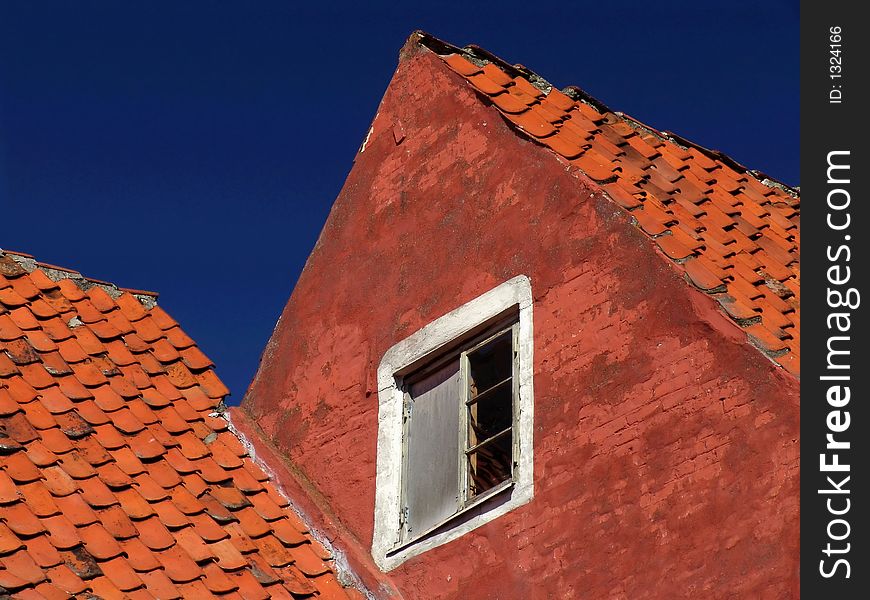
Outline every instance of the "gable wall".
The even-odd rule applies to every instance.
[[[535,598],[782,597],[798,593],[798,383],[745,342],[745,335],[716,310],[711,299],[691,288],[593,183],[551,154],[519,136],[458,77],[427,51],[407,49],[355,164],[278,325],[242,407],[302,475],[354,540],[368,548],[372,536],[377,418],[376,370],[385,350],[425,324],[517,274],[531,276],[534,301],[535,357],[535,496],[531,503],[457,540],[406,562],[387,575],[406,598]]]

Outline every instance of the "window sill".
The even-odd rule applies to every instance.
[[[439,532],[447,528],[455,521],[494,497],[513,488],[514,484],[514,480],[506,480],[500,484],[475,497],[461,509],[440,523],[428,529],[408,540],[398,543],[386,553],[387,558],[391,557],[416,544],[430,536]]]

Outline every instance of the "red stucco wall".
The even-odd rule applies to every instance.
[[[711,299],[691,288],[597,187],[550,152],[521,137],[428,51],[408,49],[379,109],[373,127],[275,331],[242,408],[292,464],[322,507],[339,522],[337,544],[371,544],[377,426],[376,370],[385,350],[420,327],[516,274],[530,275],[534,296],[535,496],[531,503],[459,539],[408,561],[387,575],[405,598],[789,598],[798,596],[798,383],[748,344],[743,333],[718,312]]]

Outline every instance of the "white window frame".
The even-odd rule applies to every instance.
[[[386,352],[378,368],[378,433],[376,489],[372,554],[376,564],[382,571],[389,571],[413,556],[449,542],[530,501],[533,496],[533,346],[531,281],[527,276],[520,274],[432,322],[392,347]],[[412,373],[439,355],[449,352],[511,314],[516,315],[517,375],[515,406],[515,464],[513,478],[476,498],[433,531],[407,541],[402,540],[401,514],[403,463],[403,411],[405,399],[402,383],[403,376]]]

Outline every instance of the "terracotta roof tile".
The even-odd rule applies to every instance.
[[[271,567],[283,567],[295,562],[296,553],[291,551],[275,538],[270,536],[264,536],[255,540],[261,555]]]
[[[9,316],[18,327],[23,330],[30,330],[39,329],[39,323],[27,305],[16,308],[12,308],[9,312]]]
[[[203,569],[205,576],[203,582],[209,590],[215,593],[227,593],[238,589],[238,584],[229,578],[223,569],[216,564],[212,563],[205,566]]]
[[[506,94],[500,94],[490,97],[491,100],[502,112],[510,114],[524,112],[527,108],[527,104],[519,99],[514,94],[508,93]]]
[[[225,529],[230,535],[230,542],[236,547],[238,551],[245,555],[249,555],[257,551],[257,547],[253,540],[253,538],[246,533],[238,522],[225,524]]]
[[[12,255],[0,253],[0,510],[0,585],[18,597],[65,597],[82,593],[107,597],[207,597],[214,592],[249,598],[290,597],[306,583],[307,593],[330,597],[347,597],[331,570],[319,568],[311,580],[289,569],[271,569],[311,560],[308,555],[295,556],[299,548],[318,543],[297,527],[298,517],[263,485],[268,479],[219,416],[212,416],[228,391],[212,370],[213,364],[164,310],[107,284],[85,285],[77,272],[55,282],[44,271],[24,268]]]
[[[176,532],[175,535],[178,543],[193,560],[198,563],[215,558],[215,555],[211,548],[211,545],[207,544],[196,532],[194,527],[185,527]]]
[[[211,488],[208,493],[203,494],[200,499],[204,506],[208,515],[214,520],[220,524],[224,524],[238,520],[238,516],[218,501],[211,493]]]
[[[437,53],[452,71],[465,80],[519,130],[566,159],[601,186],[621,208],[628,210],[641,230],[652,238],[676,268],[684,271],[690,284],[713,296],[733,320],[746,331],[748,340],[792,374],[799,375],[799,306],[775,302],[761,303],[768,295],[748,290],[758,281],[722,277],[720,270],[734,267],[742,257],[752,257],[762,265],[767,273],[798,299],[799,278],[799,197],[797,190],[762,180],[719,153],[705,150],[667,132],[660,132],[619,113],[613,113],[575,87],[559,92],[534,75],[519,75],[467,50],[461,50],[423,35],[419,43]],[[795,333],[780,339],[770,332],[788,321]],[[670,206],[655,206],[656,199]]]
[[[59,349],[61,346],[60,342],[74,338],[74,334],[60,317],[55,317],[44,320],[41,323],[42,330],[54,341],[59,343]]]
[[[100,522],[111,535],[118,540],[122,540],[134,537],[139,534],[122,504],[115,504],[107,508],[98,511]]]
[[[21,549],[13,553],[0,558],[0,562],[5,568],[5,570],[9,572],[19,579],[31,584],[36,584],[46,580],[47,578],[45,571],[39,566],[25,549]]]
[[[75,493],[64,497],[55,498],[55,502],[58,506],[62,514],[77,527],[85,526],[94,523],[99,518],[84,499],[80,493]]]
[[[9,570],[3,565],[4,568],[0,569],[0,587],[2,587],[8,591],[14,591],[18,589],[23,588],[29,585],[29,582],[17,576]]]
[[[242,570],[231,575],[239,584],[239,594],[245,598],[249,598],[253,600],[264,600],[272,596],[248,570]]]
[[[284,545],[291,546],[296,546],[308,541],[308,537],[295,525],[292,519],[282,519],[273,523],[272,526],[276,536]]]
[[[88,358],[88,356],[77,340],[71,337],[57,342],[58,350],[61,357],[68,363],[73,363],[82,361]]]
[[[214,460],[223,468],[232,470],[241,467],[244,463],[243,459],[224,444],[220,439],[217,439],[209,445]]]
[[[86,460],[80,452],[71,452],[63,455],[59,463],[62,469],[72,478],[78,480],[92,479],[96,472],[92,465]]]
[[[143,585],[142,581],[124,557],[121,556],[104,562],[103,570],[105,574],[117,588],[123,591],[129,591],[137,588]]]
[[[537,138],[543,138],[553,134],[557,131],[550,122],[538,111],[532,111],[528,110],[521,113],[507,113],[506,117],[524,131]]]
[[[28,444],[26,451],[28,457],[36,466],[41,468],[50,467],[58,463],[58,457],[46,447],[40,441],[36,440]]]
[[[4,304],[7,308],[11,308],[26,305],[28,301],[11,287],[0,289],[0,303]]]
[[[55,548],[48,540],[48,536],[40,535],[27,540],[27,551],[36,563],[42,568],[53,567],[63,562],[63,559]]]
[[[12,439],[16,444],[6,448],[14,450],[18,446],[37,440],[39,436],[37,432],[28,421],[21,413],[17,413],[4,418],[4,431],[7,442]]]
[[[91,478],[81,480],[79,483],[83,499],[93,508],[105,508],[119,503],[117,495],[97,477],[89,477]]]
[[[61,414],[55,415],[54,419],[57,427],[59,427],[64,434],[71,439],[79,439],[89,435],[94,431],[90,424],[83,419],[75,411],[70,411]]]
[[[83,384],[73,375],[67,375],[56,379],[62,393],[72,400],[82,400],[92,398],[93,396]]]
[[[277,569],[275,570],[285,578],[285,586],[290,590],[292,594],[300,596],[306,596],[313,595],[317,590],[298,569],[291,568]]]
[[[44,531],[44,526],[41,521],[24,502],[19,502],[4,508],[3,515],[3,519],[8,527],[15,533],[20,536],[31,536],[40,533]]]
[[[53,500],[52,495],[46,486],[38,481],[29,484],[20,486],[19,488],[24,498],[24,502],[36,517],[48,517],[59,513],[59,509]]]
[[[21,373],[16,366],[8,356],[4,354],[0,354],[0,377],[7,377],[13,375]]]
[[[211,489],[210,495],[216,499],[221,504],[235,514],[244,514],[239,509],[251,506],[251,503],[247,496],[235,487],[227,487],[217,486]]]
[[[43,600],[64,600],[68,599],[69,595],[58,587],[48,582],[43,582],[31,590],[25,590],[19,593],[19,598],[37,598]]]
[[[156,569],[151,571],[137,573],[145,584],[147,589],[154,597],[169,600],[174,600],[183,596],[179,590],[167,576],[162,569]]]
[[[78,594],[87,590],[87,585],[67,564],[62,564],[45,571],[48,579],[54,586],[68,594]]]
[[[50,467],[57,464],[59,458],[43,444],[38,439],[27,445],[26,452],[27,456],[36,466],[41,468]]]
[[[245,566],[248,564],[246,560],[239,550],[229,538],[213,543],[210,547],[217,559],[218,565],[228,571],[236,570]]]
[[[229,534],[215,518],[207,511],[202,513],[190,516],[190,519],[193,524],[198,535],[208,542],[213,543],[228,538]]]
[[[128,561],[132,568],[138,572],[142,572],[151,571],[159,568],[160,564],[152,552],[144,545],[139,537],[133,537],[120,542],[123,548]]]
[[[40,270],[31,272],[30,280],[36,287],[45,292],[58,289],[57,283]]]
[[[104,342],[121,336],[123,332],[112,323],[105,319],[104,319],[88,325],[98,339]]]
[[[102,598],[108,598],[123,597],[123,592],[116,586],[115,586],[110,577],[103,577],[90,582],[91,588],[95,595]]]
[[[152,505],[159,519],[165,526],[171,530],[175,530],[190,524],[188,517],[173,503],[170,498],[161,502],[152,503]]]
[[[49,540],[56,548],[67,549],[77,546],[82,543],[81,538],[76,527],[71,521],[61,514],[43,519],[42,522],[48,532]]]
[[[494,81],[485,73],[478,73],[467,77],[468,81],[479,90],[490,95],[501,94],[505,92],[503,85]]]
[[[98,560],[107,560],[120,555],[123,551],[113,536],[112,537],[101,523],[95,523],[79,529],[85,548],[91,555]]]
[[[165,330],[166,339],[178,350],[194,347],[195,343],[180,327],[176,326]]]
[[[0,466],[13,481],[18,484],[22,484],[35,481],[41,478],[40,472],[34,464],[29,459],[24,452],[18,451],[11,454],[0,459]]]

